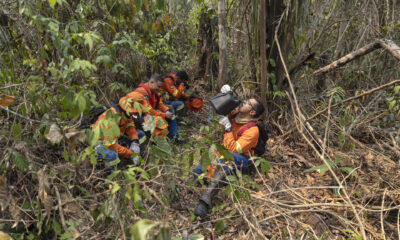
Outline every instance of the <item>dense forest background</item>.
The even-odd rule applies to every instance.
[[[238,0],[1,0],[0,5],[0,182],[0,239],[346,239],[398,239],[400,235],[400,164],[400,64],[400,0]],[[221,191],[209,217],[197,220],[193,212],[202,189],[192,179],[191,170],[196,164],[208,165],[223,133],[216,123],[207,121],[208,106],[198,113],[190,113],[181,126],[180,133],[187,141],[182,145],[174,145],[165,140],[149,145],[142,167],[127,167],[106,175],[93,150],[93,131],[77,129],[77,125],[92,106],[107,105],[128,93],[153,73],[164,74],[183,69],[189,73],[191,89],[208,101],[225,82],[234,87],[241,98],[257,95],[264,101],[268,109],[263,119],[270,137],[265,156],[255,159],[258,171],[250,176],[238,174],[227,179],[228,185]],[[4,103],[7,96],[12,96],[14,103],[8,106]]]

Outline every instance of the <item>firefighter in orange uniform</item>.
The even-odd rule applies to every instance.
[[[254,127],[258,119],[263,113],[265,109],[261,101],[255,98],[252,98],[245,101],[233,112],[227,116],[221,118],[219,122],[225,129],[222,145],[231,152],[236,167],[240,170],[244,170],[250,165],[249,156],[255,154],[253,150],[257,145],[259,137],[259,127]],[[224,171],[220,171],[216,170],[216,167],[210,166],[208,168],[208,173],[203,173],[201,166],[197,166],[193,171],[196,177],[202,178],[205,177],[212,178],[216,181],[212,181],[205,192],[200,199],[200,201],[194,212],[196,216],[205,217],[211,204],[211,197],[215,195],[218,183],[227,174],[231,172],[228,167],[224,167]],[[223,163],[222,157],[218,162]]]
[[[187,81],[189,80],[188,74],[184,71],[179,71],[175,74],[169,73],[164,77],[164,83],[162,87],[162,95],[164,99],[166,104],[173,107],[175,113],[179,113],[185,106],[185,101],[189,99],[189,95],[186,94],[185,91],[187,85]]]
[[[140,165],[139,157],[140,151],[139,138],[144,137],[144,132],[137,130],[131,117],[122,110],[118,105],[107,110],[98,117],[96,122],[90,127],[93,129],[97,127],[102,128],[103,135],[99,140],[100,142],[95,145],[95,150],[97,153],[99,158],[105,160],[105,163],[108,170],[112,167],[116,166],[120,161],[117,156],[130,160],[135,165]],[[119,135],[114,135],[111,129],[113,124],[119,127]]]
[[[147,83],[142,83],[132,92],[121,98],[119,102],[121,107],[128,112],[134,110],[134,101],[138,101],[141,105],[141,109],[144,114],[148,114],[154,117],[156,123],[156,127],[154,131],[154,135],[162,137],[168,136],[170,138],[174,138],[177,133],[177,125],[175,117],[172,110],[167,107],[161,100],[160,96],[158,94],[160,91],[163,84],[163,80],[161,76],[157,74],[153,74]],[[168,121],[167,123],[166,118]]]

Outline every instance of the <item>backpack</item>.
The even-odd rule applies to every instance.
[[[79,127],[79,129],[83,129],[90,128],[91,125],[95,123],[98,117],[107,110],[107,107],[105,106],[92,106],[89,111],[89,113],[87,117],[85,116],[82,117]]]
[[[87,117],[85,116],[83,117],[79,126],[79,129],[83,129],[88,128],[97,121],[98,117],[108,109],[112,107],[117,110],[116,111],[120,113],[124,113],[127,117],[129,115],[122,109],[118,103],[114,102],[112,102],[111,106],[93,106],[90,108],[89,113]],[[143,117],[144,116],[140,117],[136,114],[132,115],[135,125],[138,129],[142,129],[143,121],[144,123]]]
[[[256,156],[261,156],[265,153],[266,149],[266,143],[268,139],[268,136],[264,125],[260,122],[253,121],[248,123],[247,124],[238,130],[237,136],[240,137],[244,132],[252,127],[258,127],[259,131],[259,136],[258,138],[256,147],[254,148],[253,149]]]

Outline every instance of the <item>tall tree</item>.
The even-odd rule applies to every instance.
[[[226,13],[225,4],[225,0],[219,0],[218,3],[218,18],[219,40],[219,69],[217,85],[217,89],[218,89],[223,86],[222,85],[226,83],[226,47],[227,43],[225,29],[225,17]]]
[[[261,71],[260,71],[261,97],[263,103],[266,107],[266,98],[268,90],[268,86],[266,80],[266,32],[265,11],[265,0],[261,0],[260,12],[259,17],[260,15],[260,21],[259,19],[260,25],[260,65]]]

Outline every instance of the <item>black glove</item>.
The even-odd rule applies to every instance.
[[[195,94],[192,94],[189,96],[189,100],[194,98],[198,98],[199,97]]]

